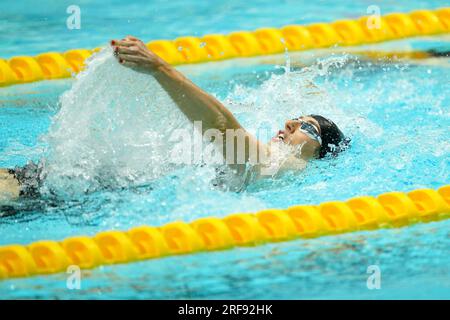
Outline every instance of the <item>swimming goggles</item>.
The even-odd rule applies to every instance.
[[[313,125],[299,118],[295,118],[291,120],[299,121],[300,123],[300,125],[299,130],[310,138],[316,141],[321,145],[322,145],[322,140],[317,128]]]

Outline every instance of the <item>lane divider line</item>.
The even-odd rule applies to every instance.
[[[295,51],[341,46],[351,46],[368,44],[405,38],[410,37],[450,33],[450,6],[434,10],[418,10],[407,13],[393,13],[380,17],[378,26],[372,26],[372,21],[367,16],[354,20],[347,19],[328,23],[316,23],[304,26],[300,25],[292,25],[279,28],[261,28],[254,31],[239,31],[224,35],[216,34],[206,35],[200,38],[190,36],[178,38],[174,40],[154,40],[147,43],[148,48],[169,63],[173,65],[208,62],[234,58],[259,56],[282,53],[286,50]],[[76,49],[61,53],[54,52],[44,53],[34,57],[28,56],[20,56],[7,59],[0,59],[0,86],[5,86],[42,80],[67,78],[83,69],[85,60],[100,48],[91,50],[85,49]]]
[[[230,249],[239,246],[254,246],[272,242],[314,238],[329,235],[384,228],[397,228],[417,223],[442,220],[450,217],[450,184],[437,189],[420,189],[407,192],[390,192],[382,194],[377,197],[367,196],[356,197],[345,201],[331,201],[316,205],[303,205],[293,206],[286,209],[268,209],[253,213],[235,213],[222,218],[214,217],[201,218],[189,223],[178,221],[172,222],[159,227],[145,226],[136,227],[126,231],[104,231],[92,236],[75,236],[59,241],[42,240],[26,245],[13,244],[0,247],[0,279],[5,279],[63,272],[71,265],[76,265],[83,269],[89,269],[104,265],[128,263],[141,260],[160,258],[172,255],[190,254],[200,252]]]

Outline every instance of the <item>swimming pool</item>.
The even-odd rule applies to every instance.
[[[364,60],[345,53],[335,53],[307,63],[294,53],[289,57],[293,70],[286,74],[281,67],[287,62],[284,57],[205,65],[181,67],[201,87],[218,96],[238,117],[244,126],[255,129],[262,124],[280,127],[285,119],[301,113],[320,112],[333,118],[352,139],[352,147],[336,159],[312,162],[304,173],[251,185],[242,193],[225,192],[210,187],[211,168],[179,168],[138,186],[107,191],[101,190],[87,194],[72,192],[63,202],[35,205],[18,215],[2,218],[0,244],[27,243],[41,239],[61,239],[71,235],[90,234],[112,229],[124,230],[142,224],[159,225],[176,220],[191,221],[199,217],[251,211],[272,207],[282,208],[301,203],[317,203],[329,200],[343,200],[362,194],[375,195],[392,190],[407,191],[418,188],[437,188],[449,182],[449,87],[448,58],[390,63]],[[84,273],[81,291],[66,289],[66,274],[0,282],[0,296],[14,298],[295,298],[449,298],[449,220],[399,229],[383,230],[266,245],[261,247],[175,257],[118,266],[104,267]],[[28,23],[36,23],[36,17],[10,19],[28,30],[16,46],[7,46],[6,55],[33,54],[52,49],[60,50],[75,47],[93,47],[112,37],[129,33],[149,39],[199,33],[224,32],[245,28],[251,29],[266,25],[279,26],[294,22],[330,21],[337,18],[365,15],[365,7],[343,6],[344,12],[332,12],[334,8],[321,2],[317,5],[302,3],[301,10],[309,15],[293,20],[292,8],[301,9],[289,2],[279,4],[278,17],[271,16],[273,9],[253,11],[254,3],[242,4],[230,2],[225,8],[230,14],[218,17],[218,23],[206,27],[213,6],[191,5],[193,21],[184,28],[159,20],[161,33],[149,33],[144,17],[119,26],[110,22],[118,31],[101,29],[92,36],[92,31],[84,30],[71,40],[46,41],[45,36],[59,34],[57,28],[46,32],[38,42]],[[49,140],[44,138],[54,115],[60,110],[59,96],[73,84],[69,79],[0,89],[0,167],[9,167],[41,158]],[[112,119],[132,122],[127,137],[139,137],[145,125],[139,122],[141,114],[113,109],[113,113],[96,115],[95,121],[106,123]],[[398,46],[425,49],[449,50],[448,37],[404,41]],[[380,265],[383,277],[381,290],[368,290],[366,284],[368,265]],[[108,10],[103,20],[98,16],[89,23],[107,26],[109,17],[122,17],[120,5],[103,8],[87,3],[87,11]],[[169,8],[155,2],[149,10],[155,10],[155,15],[180,21],[180,3]],[[386,10],[407,11],[420,8],[420,3],[408,2],[395,7],[385,3]],[[108,138],[91,135],[84,141],[92,144],[113,143]],[[63,129],[81,136],[86,130],[70,124]],[[83,94],[115,94],[106,86]],[[93,110],[79,104],[79,117],[90,115]],[[56,13],[45,17],[56,24],[59,18]],[[312,80],[319,89],[308,89],[307,82]],[[143,4],[137,4],[134,10],[142,12]],[[125,153],[118,145],[114,153]],[[139,103],[135,103],[128,108],[139,108]],[[33,46],[23,39],[36,41]],[[301,70],[303,62],[310,67]]]

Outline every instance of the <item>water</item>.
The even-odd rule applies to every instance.
[[[49,51],[63,51],[75,48],[93,48],[104,44],[106,40],[131,34],[148,41],[154,39],[172,39],[182,36],[199,36],[215,33],[227,33],[239,30],[252,30],[263,27],[279,27],[291,24],[304,24],[316,22],[327,22],[345,18],[356,18],[367,14],[368,6],[377,5],[382,15],[392,12],[407,12],[418,9],[435,9],[449,4],[442,0],[404,0],[400,1],[380,0],[372,2],[364,0],[340,0],[338,7],[335,2],[327,0],[308,1],[300,0],[283,0],[268,4],[267,0],[225,0],[196,1],[176,0],[169,1],[161,0],[138,0],[125,2],[120,0],[97,1],[85,0],[75,3],[70,0],[53,1],[49,0],[40,1],[38,6],[33,0],[22,0],[20,1],[1,1],[0,6],[0,42],[2,46],[1,56],[6,58],[16,55],[33,55]],[[68,29],[65,24],[69,15],[66,11],[69,5],[79,5],[81,12],[81,29]]]
[[[311,162],[305,172],[254,183],[241,193],[222,191],[211,187],[212,169],[196,167],[173,167],[167,164],[167,149],[155,143],[154,134],[166,135],[168,130],[185,126],[186,121],[178,111],[166,113],[173,105],[155,85],[152,79],[123,69],[105,51],[94,61],[92,69],[75,83],[68,79],[2,88],[0,94],[0,167],[10,167],[46,157],[51,178],[46,186],[56,191],[57,199],[47,193],[39,203],[22,203],[21,214],[0,219],[0,244],[19,243],[24,244],[45,238],[58,240],[71,235],[91,234],[110,229],[124,230],[141,224],[159,225],[176,220],[190,221],[203,216],[224,216],[230,213],[346,199],[363,194],[374,195],[393,190],[405,191],[425,187],[436,188],[449,182],[450,115],[448,59],[392,63],[360,60],[349,54],[337,54],[312,60],[304,69],[305,60],[291,54],[292,70],[286,74],[284,57],[179,68],[202,87],[215,95],[229,107],[245,127],[254,130],[261,126],[281,128],[284,120],[301,114],[318,113],[333,119],[352,140],[351,148],[337,158]],[[0,296],[10,298],[339,298],[446,298],[450,296],[449,267],[449,220],[394,230],[384,230],[266,245],[258,247],[167,258],[119,266],[104,267],[83,273],[82,291],[67,291],[65,274],[0,282]],[[382,270],[382,290],[367,290],[367,266],[377,264]],[[444,39],[430,41],[423,39],[407,43],[415,47],[448,46]],[[230,21],[252,23],[261,22],[242,18]],[[278,20],[261,14],[272,25]],[[106,185],[116,185],[118,189],[102,189]],[[34,44],[34,50],[45,49]]]
[[[64,193],[71,195],[86,192],[91,193],[106,186],[124,187],[146,183],[167,174],[171,168],[169,162],[171,149],[166,147],[172,130],[190,124],[153,77],[120,66],[113,56],[111,48],[106,48],[92,60],[87,71],[80,75],[75,85],[60,98],[61,109],[53,121],[53,125],[43,139],[49,150],[44,171],[46,177],[45,188],[47,192]]]

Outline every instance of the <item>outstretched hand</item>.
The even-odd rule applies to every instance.
[[[111,46],[113,47],[114,53],[119,62],[123,65],[134,69],[138,71],[145,72],[153,72],[158,70],[162,66],[167,65],[167,63],[147,48],[147,46],[140,40],[132,36],[128,36],[121,40],[111,40]]]

